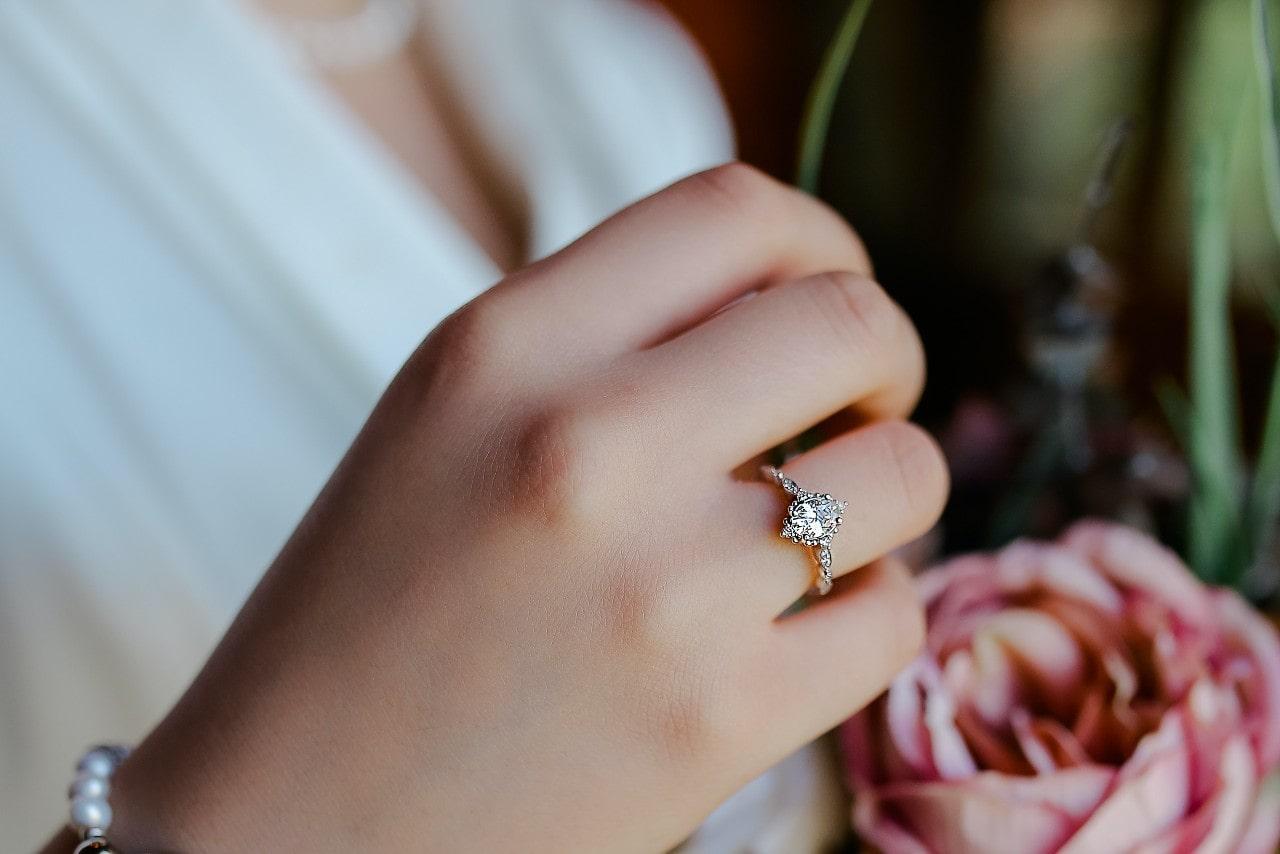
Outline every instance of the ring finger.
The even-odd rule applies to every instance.
[[[947,466],[935,442],[924,430],[908,422],[891,420],[870,424],[839,436],[794,459],[783,467],[783,472],[806,491],[829,494],[848,503],[831,546],[833,576],[839,577],[871,562],[928,530],[938,520],[948,491]],[[778,536],[791,497],[771,482],[755,484],[734,483],[739,509],[733,516],[744,521],[745,528],[731,533],[738,544],[755,543],[756,547],[741,550],[731,583],[740,587],[749,605],[775,617],[813,585],[818,573],[813,550]]]

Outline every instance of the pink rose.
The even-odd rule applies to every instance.
[[[1280,833],[1280,790],[1265,779],[1280,760],[1280,643],[1272,626],[1233,592],[1204,587],[1171,552],[1133,529],[1086,521],[1052,544],[1017,542],[997,554],[960,557],[921,575],[918,583],[929,615],[926,649],[879,698],[840,730],[847,775],[854,794],[853,825],[867,842],[887,852],[1030,854],[1037,852],[1274,852]]]

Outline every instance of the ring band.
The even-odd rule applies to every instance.
[[[831,543],[843,521],[842,514],[848,503],[834,498],[829,494],[808,492],[774,466],[763,466],[762,473],[792,497],[780,531],[780,536],[811,549],[818,568],[813,590],[819,595],[826,595],[833,586]]]

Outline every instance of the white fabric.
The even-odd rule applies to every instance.
[[[326,92],[297,69],[249,11],[225,0],[0,0],[0,834],[9,850],[28,850],[63,818],[63,789],[76,754],[94,740],[136,741],[177,697],[326,478],[396,368],[434,323],[498,278],[491,261]],[[720,100],[699,58],[670,20],[650,6],[620,0],[458,0],[424,22],[424,47],[441,55],[495,165],[529,197],[534,257],[555,249],[613,211],[684,174],[729,158],[732,143]]]
[[[848,799],[843,789],[828,739],[806,745],[745,786],[706,818],[701,827],[677,849],[677,854],[804,854],[833,851],[849,832]]]

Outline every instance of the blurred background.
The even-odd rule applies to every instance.
[[[958,481],[941,544],[947,551],[999,543],[1017,533],[1053,534],[1071,514],[1103,512],[1155,527],[1167,542],[1183,543],[1180,501],[1188,484],[1158,391],[1167,384],[1184,385],[1188,358],[1189,177],[1198,128],[1235,128],[1230,176],[1233,309],[1245,453],[1256,451],[1277,340],[1266,302],[1276,289],[1277,249],[1265,206],[1259,90],[1250,3],[1240,0],[1170,0],[1159,2],[1000,0],[929,3],[908,1],[872,4],[833,114],[819,193],[853,222],[869,246],[881,280],[916,320],[929,353],[930,380],[917,417],[945,438]],[[847,4],[666,0],[703,45],[726,91],[743,158],[784,179],[795,175],[796,137],[806,92]],[[1098,327],[1083,411],[1065,415],[1087,421],[1085,447],[1066,468],[1039,479],[1058,493],[1038,503],[1009,498],[1024,478],[1042,421],[1052,411],[1043,394],[1043,343],[1035,334],[1064,278],[1092,279]]]
[[[1279,568],[1273,515],[1248,559],[1234,569],[1195,542],[1194,414],[1214,397],[1188,374],[1193,352],[1222,351],[1235,370],[1218,404],[1239,410],[1232,484],[1263,483],[1256,471],[1277,360],[1278,245],[1267,198],[1267,134],[1255,5],[1246,0],[961,0],[945,3],[901,1],[872,3],[835,103],[818,193],[853,222],[871,251],[879,279],[915,319],[928,352],[929,381],[916,417],[941,438],[952,466],[953,494],[940,527],[913,551],[919,565],[959,551],[999,546],[1018,536],[1053,537],[1075,517],[1098,515],[1134,523],[1180,551],[1206,579],[1235,585],[1276,618]],[[841,0],[789,4],[768,0],[664,0],[705,49],[726,93],[742,158],[787,181],[796,177],[797,138],[808,90],[849,4]],[[1193,177],[1206,137],[1221,138],[1228,163],[1214,192],[1225,202],[1219,235],[1229,246],[1230,287],[1223,323],[1192,340]],[[860,850],[821,810],[822,799],[789,800],[787,787],[767,776],[738,798],[747,806],[718,817],[722,827],[755,815],[808,817],[814,838]],[[1221,506],[1209,516],[1225,527]]]

